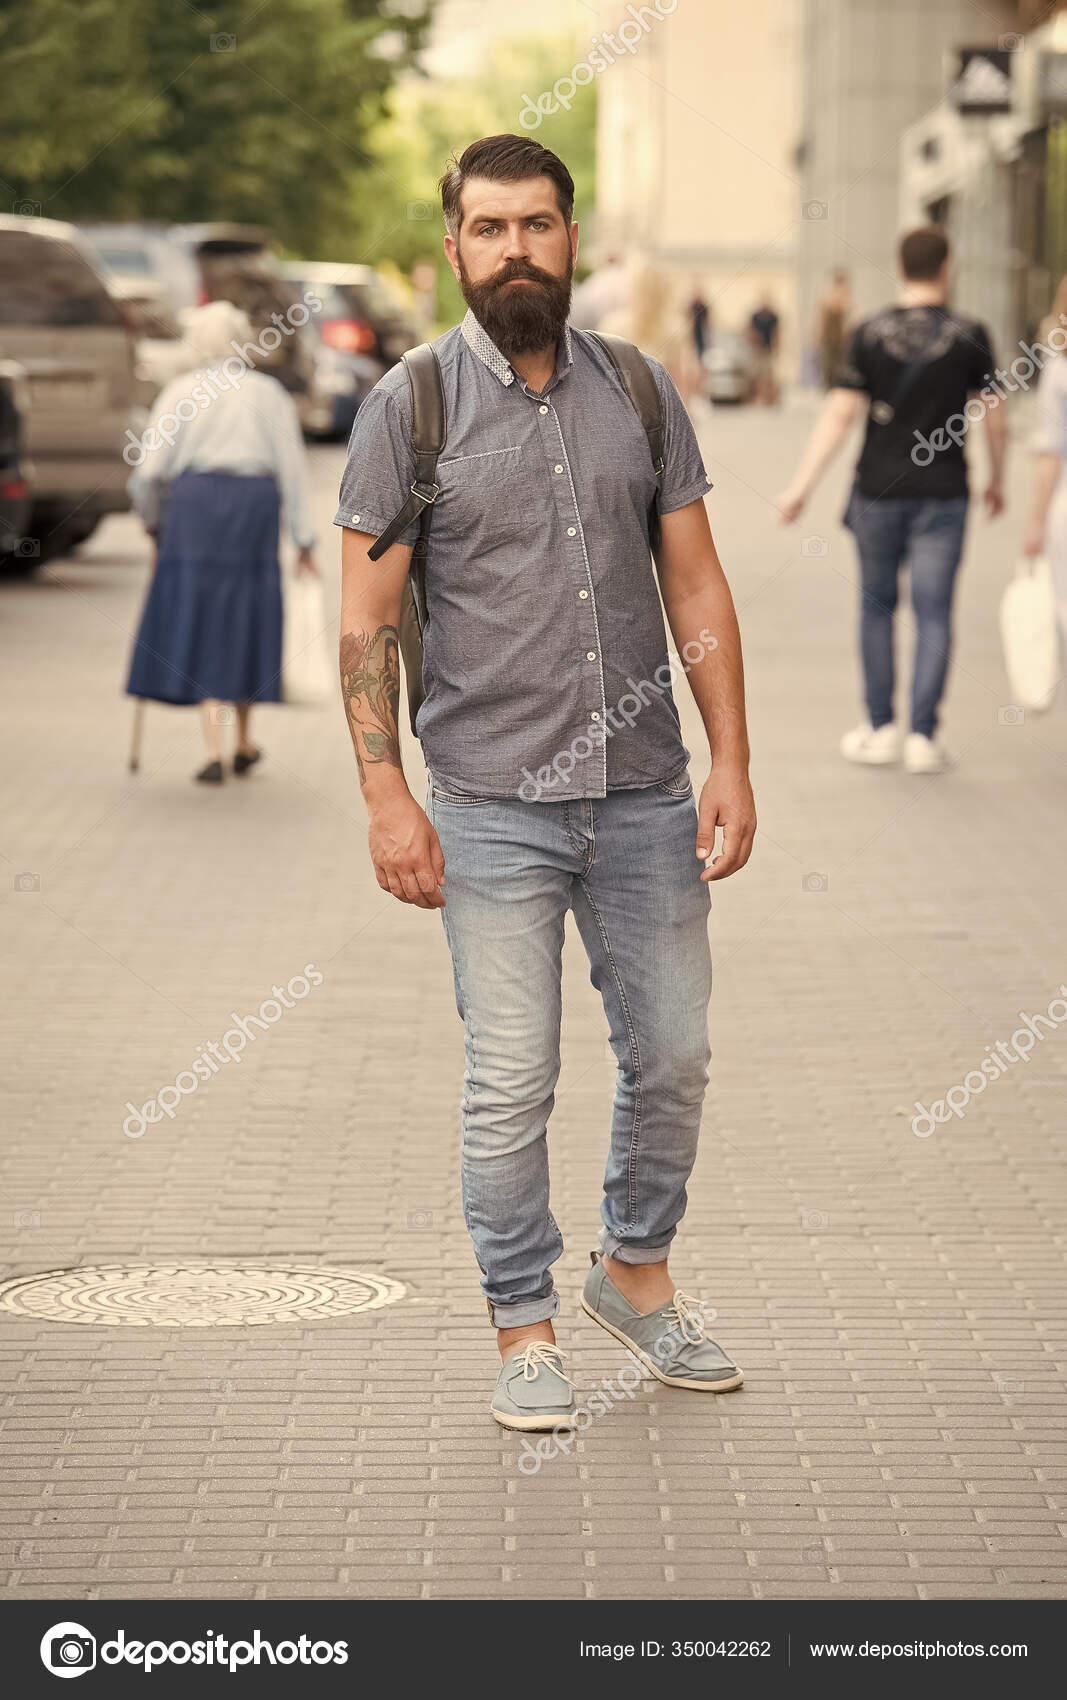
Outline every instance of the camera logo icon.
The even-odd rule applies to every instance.
[[[55,1675],[62,1678],[70,1678],[82,1675],[96,1666],[96,1642],[94,1636],[82,1625],[70,1621],[55,1625],[45,1633],[41,1643],[41,1656],[43,1664]]]

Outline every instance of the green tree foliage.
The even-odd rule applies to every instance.
[[[0,59],[4,76],[4,144],[0,183],[6,210],[38,210],[47,217],[190,221],[221,218],[266,223],[293,249],[327,250],[339,210],[345,223],[353,183],[370,172],[369,135],[382,120],[389,88],[422,43],[433,0],[212,0],[202,8],[188,0],[0,0]]]

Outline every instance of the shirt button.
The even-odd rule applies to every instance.
[[[574,537],[577,533],[576,528],[572,526],[567,528],[567,536]]]
[[[589,651],[591,652],[587,652],[587,660],[592,661],[596,659],[596,652]]]
[[[351,517],[352,523],[358,523],[361,518],[360,514],[354,513]]]
[[[592,711],[590,717],[592,721],[598,721],[600,717],[599,711]]]
[[[584,589],[579,591],[579,598],[584,600],[588,598],[588,591]]]
[[[538,409],[539,413],[543,415],[548,413],[549,409],[547,405],[541,404]]]
[[[563,464],[556,464],[554,467],[554,472],[557,474],[562,474],[564,470]]]

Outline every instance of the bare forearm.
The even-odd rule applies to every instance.
[[[832,391],[823,403],[789,489],[805,497],[810,494],[842,447],[849,433],[859,407],[859,399],[856,393],[841,389]]]
[[[1006,413],[1003,403],[988,408],[985,417],[986,436],[990,466],[990,480],[993,485],[1001,484],[1006,455],[1008,435]]]
[[[1052,498],[1058,484],[1063,464],[1060,456],[1050,452],[1041,452],[1036,456],[1034,485],[1031,509],[1031,525],[1043,531],[1047,524]]]
[[[359,770],[361,785],[377,782],[379,769],[391,769],[403,777],[399,737],[400,671],[398,635],[395,626],[383,624],[373,630],[359,629],[342,631],[340,647],[340,672],[347,719]]]
[[[405,787],[399,733],[401,678],[397,624],[410,551],[394,546],[380,562],[371,562],[366,552],[373,538],[345,530],[342,542],[342,583],[340,673],[347,722],[358,765],[361,786],[369,805],[374,798]]]
[[[700,587],[683,594],[665,586],[664,599],[670,627],[707,734],[714,765],[746,770],[750,759],[746,719],[743,662],[738,624],[730,589],[717,565]],[[699,658],[690,659],[699,650]]]

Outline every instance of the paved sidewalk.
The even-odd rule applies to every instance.
[[[248,781],[208,795],[189,780],[201,757],[192,712],[150,709],[143,773],[123,771],[130,710],[119,688],[146,576],[145,548],[131,519],[110,521],[79,560],[55,563],[33,584],[0,586],[8,655],[0,684],[13,759],[4,813],[7,1057],[0,1253],[7,1276],[83,1265],[221,1258],[351,1267],[405,1283],[399,1303],[331,1321],[186,1329],[3,1320],[5,1488],[0,1566],[11,1597],[821,1598],[1064,1597],[1066,1573],[1063,1133],[1067,1031],[1050,1033],[952,1120],[918,1139],[909,1122],[1060,993],[1064,954],[1067,715],[1020,722],[1008,699],[996,636],[996,601],[1019,533],[1026,458],[1017,450],[1009,517],[972,526],[946,732],[961,765],[933,780],[844,767],[836,740],[856,718],[851,540],[839,528],[846,468],[794,533],[775,529],[767,501],[784,482],[809,414],[716,413],[707,430],[713,526],[742,612],[762,831],[750,869],[713,891],[715,1073],[676,1275],[718,1308],[717,1331],[747,1371],[744,1390],[716,1400],[645,1384],[534,1475],[519,1471],[521,1445],[487,1416],[495,1352],[459,1207],[457,1127],[463,1048],[440,921],[383,898],[370,872],[353,765],[339,709],[266,709],[256,717],[267,760]],[[564,1066],[551,1134],[555,1210],[566,1238],[559,1335],[585,1392],[628,1361],[574,1304],[595,1234],[612,1077],[604,1021],[575,935],[568,939]],[[310,962],[324,982],[142,1139],[124,1137],[122,1118]],[[333,580],[332,503],[342,452],[315,451],[325,562]]]

